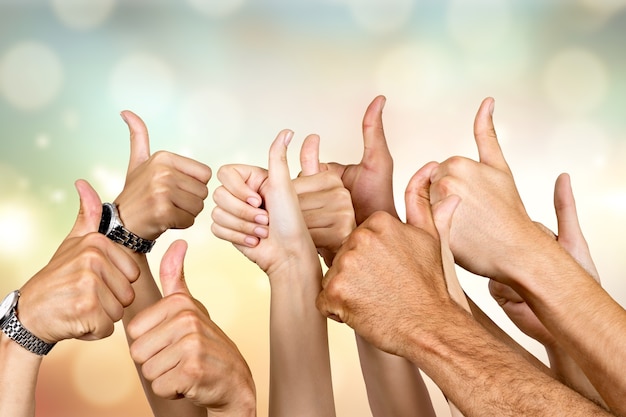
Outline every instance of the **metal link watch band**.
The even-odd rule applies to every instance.
[[[136,252],[141,253],[149,253],[154,245],[156,241],[144,239],[138,236],[121,226],[117,226],[112,229],[107,236],[112,240],[117,243],[121,244],[126,247]]]
[[[2,327],[2,331],[10,338],[31,352],[41,356],[47,355],[55,345],[55,343],[49,344],[38,338],[25,328],[22,325],[13,311],[11,317],[6,321]]]

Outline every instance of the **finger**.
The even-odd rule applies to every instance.
[[[193,178],[199,181],[206,186],[212,175],[212,171],[209,166],[196,160],[172,153],[167,153],[167,155],[171,160],[173,167],[184,174]]]
[[[474,124],[474,135],[478,150],[480,162],[498,169],[504,172],[511,173],[510,169],[504,157],[501,149],[498,140],[493,122],[493,114],[495,102],[493,98],[489,97],[482,102],[475,119]]]
[[[321,314],[325,317],[329,318],[340,323],[344,323],[340,316],[340,312],[332,308],[328,300],[326,291],[322,290],[318,295],[316,299],[316,307]]]
[[[599,274],[592,259],[587,242],[583,234],[578,218],[576,206],[571,184],[570,178],[568,174],[561,174],[556,180],[554,194],[554,204],[557,218],[558,230],[558,241],[583,268],[598,282],[600,282]]]
[[[217,174],[218,179],[227,190],[233,195],[242,201],[244,201],[254,207],[260,207],[262,203],[262,199],[258,192],[259,188],[267,178],[267,170],[257,167],[245,165],[238,165],[233,164],[220,167]]]
[[[319,148],[320,140],[319,136],[314,134],[306,137],[302,145],[300,155],[301,170],[303,176],[307,176],[316,174],[320,172],[319,153]]]
[[[185,281],[184,274],[184,259],[188,245],[184,240],[175,240],[170,246],[163,256],[160,267],[160,280],[164,297],[176,293],[181,293],[190,295],[190,292]]]
[[[121,112],[121,117],[128,126],[130,133],[130,153],[128,169],[128,173],[132,172],[142,163],[149,159],[150,155],[149,137],[147,128],[142,119],[131,111],[126,110]]]
[[[218,208],[245,222],[251,223],[255,223],[259,225],[267,225],[269,220],[267,211],[263,209],[254,207],[230,193],[224,186],[220,186],[213,192],[213,199],[216,205],[216,208]]]
[[[74,237],[81,236],[98,231],[102,212],[102,203],[99,196],[87,181],[81,180],[76,180],[75,186],[79,195],[80,202],[78,215],[74,225],[68,237]]]
[[[293,137],[293,131],[286,129],[280,132],[270,147],[269,154],[268,176],[271,183],[275,185],[277,189],[288,189],[291,185],[291,181],[289,169],[287,161],[287,148]]]
[[[227,211],[223,210],[220,206],[216,206],[211,214],[214,224],[238,234],[242,234],[251,236],[255,236],[259,238],[264,238],[268,237],[268,227],[265,225],[261,225],[255,222],[250,222],[233,215]],[[243,243],[241,242],[231,242],[234,243]]]
[[[488,286],[489,291],[493,298],[497,301],[499,305],[503,305],[507,302],[518,303],[523,303],[524,300],[514,289],[507,285],[494,280],[490,278]]]
[[[458,279],[455,268],[454,257],[449,245],[450,239],[450,232],[453,215],[460,202],[460,197],[454,195],[450,195],[433,206],[433,216],[436,227],[440,237],[444,273],[449,294],[454,301],[469,312],[470,308],[465,294]]]
[[[429,162],[417,171],[410,180],[405,191],[405,199],[407,223],[420,228],[424,230],[433,236],[437,236],[438,234],[434,221],[431,207],[429,190],[430,188],[430,177],[433,170],[437,168],[438,163],[434,162]]]
[[[214,222],[211,226],[211,232],[218,238],[230,242],[237,247],[248,247],[253,248],[257,246],[260,242],[260,238],[252,234],[248,234],[222,226],[222,225]],[[243,250],[243,248],[239,250]]]
[[[376,163],[384,157],[385,159],[390,158],[390,154],[384,132],[382,118],[382,114],[386,99],[384,96],[377,96],[370,104],[366,110],[363,120],[362,126],[364,145],[364,152],[362,160],[362,164],[366,166]]]

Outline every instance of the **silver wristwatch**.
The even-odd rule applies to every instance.
[[[105,235],[115,242],[118,243],[139,253],[149,253],[155,243],[155,241],[142,238],[125,228],[120,219],[117,207],[114,203],[104,203],[102,209],[102,214],[99,228],[99,232]]]
[[[16,314],[18,301],[20,296],[19,289],[8,294],[0,304],[0,329],[11,339],[23,347],[31,352],[41,356],[48,354],[56,343],[48,343],[40,339],[25,328],[19,320]]]

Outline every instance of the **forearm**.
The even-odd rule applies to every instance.
[[[356,334],[357,344],[362,371],[366,387],[369,404],[373,416],[413,416],[418,415],[422,417],[435,416],[435,414],[429,393],[418,368],[412,363],[404,358],[381,351]]]
[[[623,377],[623,371],[626,367],[626,353],[623,348],[626,341],[626,313],[578,263],[560,248],[556,243],[541,245],[532,255],[534,260],[519,268],[514,276],[518,291],[547,329],[551,332],[562,347],[576,362],[602,397],[610,409],[622,415],[626,415],[626,403],[622,400],[626,394],[626,381]]]
[[[458,307],[442,305],[436,320],[432,320],[428,329],[422,329],[419,333],[409,331],[408,349],[404,354],[424,371],[442,390],[448,399],[458,406],[466,417],[491,415],[506,416],[597,416],[610,415],[601,408],[559,382],[538,370],[505,344],[496,339],[469,315]]]
[[[270,398],[269,413],[270,417],[291,416],[335,416],[331,376],[326,317],[322,316],[315,306],[315,298],[320,291],[321,273],[319,262],[315,258],[316,264],[304,265],[293,265],[270,276],[271,288],[270,321]]]
[[[28,351],[10,339],[2,332],[0,332],[0,416],[23,417],[30,417],[35,415],[35,394],[38,375],[40,367],[42,361],[42,357]]]

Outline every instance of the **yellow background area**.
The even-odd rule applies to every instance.
[[[626,301],[626,289],[623,282],[626,193],[626,54],[626,0],[589,0],[181,0],[177,1],[105,0],[0,0],[0,296],[21,286],[48,261],[73,224],[79,206],[73,182],[80,177],[90,181],[104,201],[112,201],[122,189],[129,151],[128,132],[118,113],[127,108],[142,116],[150,129],[152,151],[162,149],[192,157],[217,169],[228,162],[267,166],[267,150],[276,133],[285,127],[296,131],[288,156],[293,175],[299,171],[297,154],[302,139],[311,132],[321,135],[321,161],[358,162],[362,154],[361,119],[367,105],[379,93],[388,97],[383,120],[395,164],[394,185],[399,212],[404,213],[403,191],[410,176],[425,163],[455,155],[478,158],[472,134],[473,117],[483,97],[496,98],[495,122],[504,151],[530,216],[557,230],[551,194],[558,173],[570,172],[582,226],[606,289],[623,306]],[[210,231],[213,202],[209,197],[193,228],[165,233],[149,257],[155,274],[162,254],[174,238],[189,241],[186,274],[192,293],[205,304],[215,322],[238,344],[256,379],[260,417],[267,415],[269,352],[269,285],[264,274],[229,244],[215,238]],[[38,388],[38,417],[150,416],[121,327],[110,338],[96,342],[63,341],[44,360]],[[351,329],[331,322],[329,326],[335,396],[339,416],[370,416]],[[543,349],[514,328],[488,294],[485,279],[459,271],[464,289],[482,308],[526,347],[545,361]],[[440,391],[430,386],[439,416],[449,413]],[[208,183],[211,192],[220,184],[215,177]]]

